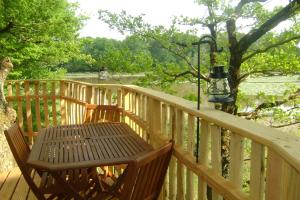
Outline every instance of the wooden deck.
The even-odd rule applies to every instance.
[[[26,132],[24,133],[31,145],[39,130],[44,127],[60,125],[83,124],[87,104],[110,105],[117,105],[123,109],[122,116],[122,121],[129,125],[136,133],[155,147],[172,138],[175,142],[174,158],[171,162],[164,188],[165,194],[161,196],[163,200],[176,199],[204,199],[207,195],[207,185],[211,186],[213,199],[223,198],[233,200],[248,200],[252,199],[267,200],[300,200],[300,157],[299,150],[300,142],[299,137],[270,128],[230,114],[206,107],[202,105],[199,112],[194,103],[184,99],[150,89],[131,85],[109,84],[93,84],[67,80],[17,80],[6,82],[7,95],[6,100],[16,109],[19,124]],[[14,170],[9,173],[0,176],[0,200],[11,199],[29,199],[33,197],[18,171]],[[230,160],[229,179],[225,179],[222,175],[221,153],[220,144],[224,130],[230,139],[229,152],[232,159]],[[197,163],[194,154],[196,148],[194,135],[197,127],[196,118],[200,118],[201,127],[199,144],[200,148],[199,163]],[[248,183],[249,193],[243,190],[244,183]],[[250,168],[245,173],[245,167]]]
[[[7,172],[0,174],[0,199],[3,200],[37,200],[37,199],[30,189],[21,173],[20,169],[19,168],[15,168],[9,172]]]

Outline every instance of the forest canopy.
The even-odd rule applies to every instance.
[[[67,3],[67,0],[14,0],[12,1],[0,0],[0,57],[4,57],[8,56],[12,58],[15,68],[10,76],[13,78],[41,78],[49,76],[50,72],[59,70],[62,64],[67,62],[72,58],[80,56],[80,44],[77,39],[78,37],[78,32],[82,26],[83,16],[76,16],[75,12],[77,8],[76,4]]]

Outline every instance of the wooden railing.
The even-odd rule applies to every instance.
[[[212,200],[226,199],[239,200],[243,199],[290,200],[300,200],[300,138],[237,117],[223,112],[203,107],[198,112],[192,102],[160,92],[135,86],[125,85],[100,85],[90,84],[73,81],[58,80],[48,81],[7,81],[7,100],[17,111],[18,121],[28,137],[30,143],[34,142],[34,137],[39,129],[52,125],[82,123],[85,103],[108,104],[117,104],[124,109],[124,121],[131,126],[134,131],[147,141],[156,146],[171,138],[176,142],[175,151],[168,172],[167,178],[160,199],[170,199],[189,200],[193,199],[206,200],[208,195]],[[231,158],[228,178],[223,178],[221,170],[221,132],[230,137],[229,152]],[[200,130],[200,151],[199,164],[194,157],[195,147],[195,133],[197,116],[201,119]]]

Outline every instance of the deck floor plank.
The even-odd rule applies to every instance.
[[[41,179],[37,173],[35,171],[34,174],[31,176],[33,176],[34,182],[37,186],[40,185],[41,181]],[[30,190],[28,196],[27,200],[37,200],[37,198],[36,197],[32,191],[33,190]]]
[[[5,173],[1,173],[0,176],[0,191],[2,187],[2,186],[4,183],[9,173],[10,172],[3,172]]]
[[[12,200],[26,200],[27,198],[27,196],[29,191],[29,187],[26,181],[23,176],[21,176],[17,186],[13,195],[11,199]]]
[[[19,168],[14,168],[9,174],[2,187],[0,191],[0,194],[1,200],[10,200],[15,190],[17,184],[18,184],[21,174],[21,172]]]

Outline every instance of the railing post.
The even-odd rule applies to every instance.
[[[154,138],[153,134],[160,134],[161,132],[161,102],[151,98],[148,98],[148,107],[147,114],[148,112],[148,117],[150,132],[150,142],[152,145],[156,145],[154,143],[153,136]]]
[[[85,98],[87,103],[92,103],[93,101],[93,87],[91,86],[86,86],[86,97]]]

